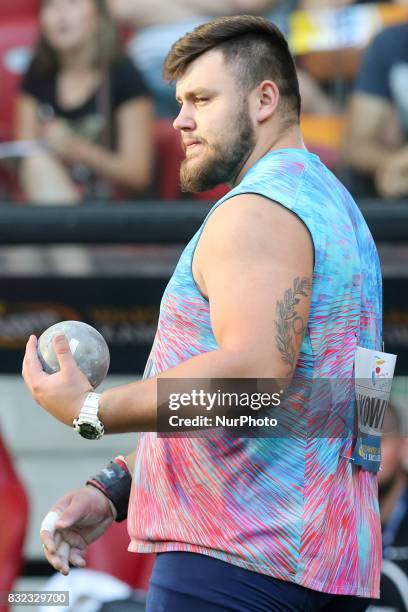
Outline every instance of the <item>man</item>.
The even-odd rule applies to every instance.
[[[379,473],[379,495],[381,520],[383,531],[383,562],[380,589],[380,600],[369,608],[370,612],[408,612],[408,500],[407,451],[407,440],[398,410],[391,405],[387,412],[384,425],[384,435],[381,446],[382,459],[381,463],[382,469]]]
[[[345,142],[347,159],[353,169],[357,171],[355,181],[359,181],[361,196],[401,197],[408,195],[408,23],[403,23],[385,29],[376,36],[365,54],[351,101],[349,129]]]
[[[156,432],[157,383],[180,379],[288,379],[292,377],[351,379],[356,345],[379,349],[381,341],[381,279],[376,249],[364,220],[349,193],[314,155],[305,150],[299,126],[300,100],[295,68],[286,42],[274,25],[259,17],[239,16],[212,20],[176,42],[165,63],[165,76],[176,81],[180,112],[173,125],[180,132],[186,157],[181,169],[181,182],[186,191],[205,190],[228,180],[233,189],[212,208],[203,225],[188,244],[163,295],[159,324],[144,380],[107,390],[90,407],[109,433],[141,431],[136,451],[126,459],[133,474],[128,519],[131,551],[159,553],[152,576],[147,606],[149,611],[279,610],[365,610],[370,598],[378,597],[381,551],[376,475],[351,465],[354,444],[351,436],[247,437],[160,437]],[[55,548],[62,537],[71,562],[81,566],[85,546],[103,532],[117,514],[126,516],[127,500],[120,483],[126,481],[124,459],[119,457],[106,473],[56,503],[51,519],[59,515],[54,536],[50,517],[43,526],[42,535],[46,557],[55,568],[67,574],[68,564]],[[92,388],[74,363],[64,336],[54,341],[62,371],[49,377],[41,370],[34,335],[29,339],[22,373],[36,401],[65,425],[87,421],[83,404]],[[343,405],[354,407],[354,394],[348,393]],[[112,504],[95,487],[110,496]]]

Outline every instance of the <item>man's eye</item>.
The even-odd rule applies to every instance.
[[[196,103],[204,103],[208,101],[210,99],[203,97],[196,97],[195,99]]]

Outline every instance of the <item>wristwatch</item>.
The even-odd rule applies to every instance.
[[[78,417],[73,422],[74,429],[83,437],[89,439],[100,439],[104,433],[104,426],[98,417],[99,407],[99,402],[101,394],[91,392],[87,396],[81,409]]]

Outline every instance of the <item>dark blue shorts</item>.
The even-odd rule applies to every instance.
[[[202,554],[178,552],[168,552],[158,554],[150,582],[146,612],[305,612],[363,612],[368,606],[371,600],[352,596],[331,595],[308,589],[301,586],[238,567],[226,562]]]

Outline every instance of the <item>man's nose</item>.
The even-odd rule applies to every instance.
[[[183,105],[178,115],[173,122],[174,129],[179,130],[185,130],[192,131],[196,128],[196,124],[193,117],[190,115]]]

